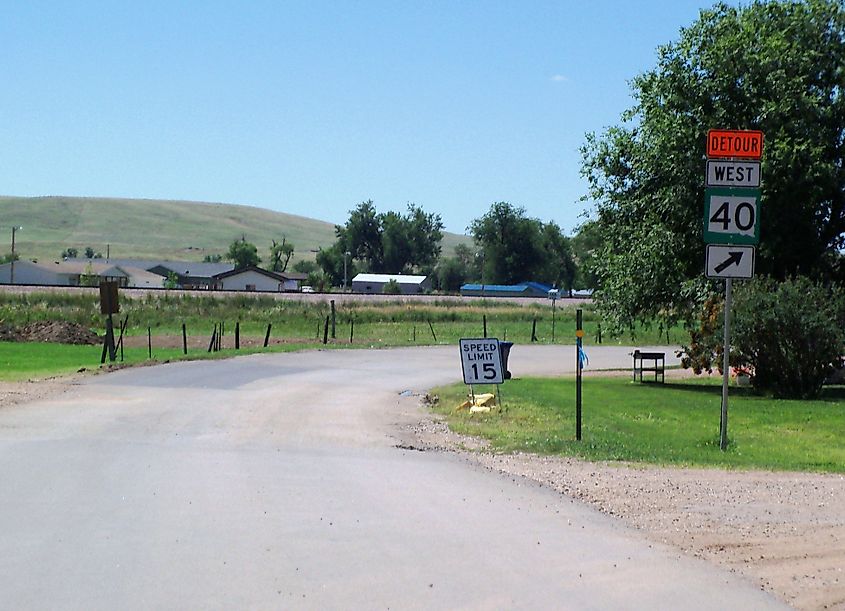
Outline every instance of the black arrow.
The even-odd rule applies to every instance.
[[[717,274],[722,272],[730,266],[733,265],[737,265],[738,266],[742,259],[744,253],[741,251],[729,251],[729,257],[724,261],[715,267],[714,270]]]

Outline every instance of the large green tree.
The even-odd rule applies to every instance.
[[[243,239],[233,241],[230,245],[225,258],[233,262],[236,269],[239,269],[252,266],[257,266],[261,260],[258,254],[256,246],[242,238]]]
[[[622,123],[598,135],[589,133],[582,151],[582,172],[589,182],[602,247],[593,261],[600,285],[599,303],[605,315],[622,327],[637,322],[682,317],[712,289],[703,278],[704,246],[702,235],[703,187],[706,131],[713,128],[756,129],[764,132],[761,238],[756,272],[781,278],[800,273],[823,279],[835,278],[842,271],[840,250],[845,246],[845,171],[842,164],[845,145],[845,9],[839,0],[773,0],[736,8],[721,3],[701,12],[698,21],[681,31],[678,41],[659,47],[656,67],[632,79],[634,106],[623,114]]]
[[[273,239],[270,251],[270,256],[269,271],[281,273],[286,271],[288,265],[294,253],[294,245],[287,242],[285,236],[280,243]]]
[[[569,241],[555,223],[544,223],[537,219],[528,217],[524,208],[511,205],[507,202],[495,202],[485,215],[472,222],[470,231],[478,248],[483,267],[481,281],[492,284],[511,284],[531,280],[543,282],[570,290],[576,272],[570,249]]]
[[[440,215],[427,213],[414,204],[409,204],[405,215],[394,212],[378,213],[372,200],[366,200],[352,210],[344,226],[335,226],[337,241],[328,249],[324,249],[316,258],[317,262],[336,284],[342,283],[343,274],[344,253],[350,253],[346,258],[348,278],[352,277],[352,267],[376,273],[409,273],[414,272],[431,273],[440,255],[443,225]]]

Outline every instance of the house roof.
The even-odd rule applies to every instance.
[[[189,262],[174,261],[159,261],[154,265],[145,269],[151,270],[157,267],[163,268],[173,272],[181,276],[192,276],[197,277],[210,278],[226,272],[234,271],[234,265],[230,263]]]
[[[149,271],[155,268],[162,268],[183,276],[193,276],[209,278],[217,274],[234,269],[234,264],[229,262],[214,263],[190,261],[175,261],[155,259],[113,258],[107,259],[89,259],[85,258],[64,260],[68,263],[75,261],[85,264],[89,262],[120,266],[123,270],[129,267]],[[167,274],[157,274],[161,276]]]
[[[465,284],[461,286],[461,291],[477,291],[505,293],[523,293],[527,291],[532,290],[540,293],[547,294],[552,287],[538,282],[529,281],[513,285],[479,284]]]
[[[69,260],[57,261],[49,263],[30,263],[30,265],[56,273],[73,275],[94,274],[100,276],[117,276],[126,275],[126,273],[115,265],[110,263],[106,263],[99,259],[71,259]]]
[[[362,282],[385,283],[393,280],[400,284],[420,284],[426,280],[428,276],[419,275],[385,274],[359,273],[351,280],[354,282]]]
[[[252,272],[258,273],[282,282],[286,280],[303,280],[308,276],[300,273],[289,272],[277,273],[254,266],[248,266],[248,267],[227,271],[214,275],[214,278],[219,279],[232,277],[243,273]]]
[[[479,284],[465,284],[460,287],[462,291],[480,291],[489,292],[512,293],[522,293],[529,290],[529,286],[525,284],[511,285]]]

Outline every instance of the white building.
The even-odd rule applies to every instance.
[[[355,276],[352,280],[352,293],[359,293],[382,294],[384,291],[384,286],[392,280],[396,282],[399,286],[401,294],[421,294],[431,289],[431,281],[428,276],[418,275],[382,274],[361,273]]]
[[[214,275],[214,288],[218,290],[237,291],[251,291],[274,292],[295,291],[299,290],[301,281],[305,279],[306,275],[295,273],[278,273],[251,266],[246,268],[238,269]]]

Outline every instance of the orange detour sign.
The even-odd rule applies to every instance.
[[[762,155],[763,141],[763,133],[759,131],[725,130],[709,130],[707,140],[707,158],[733,158],[760,159]]]

